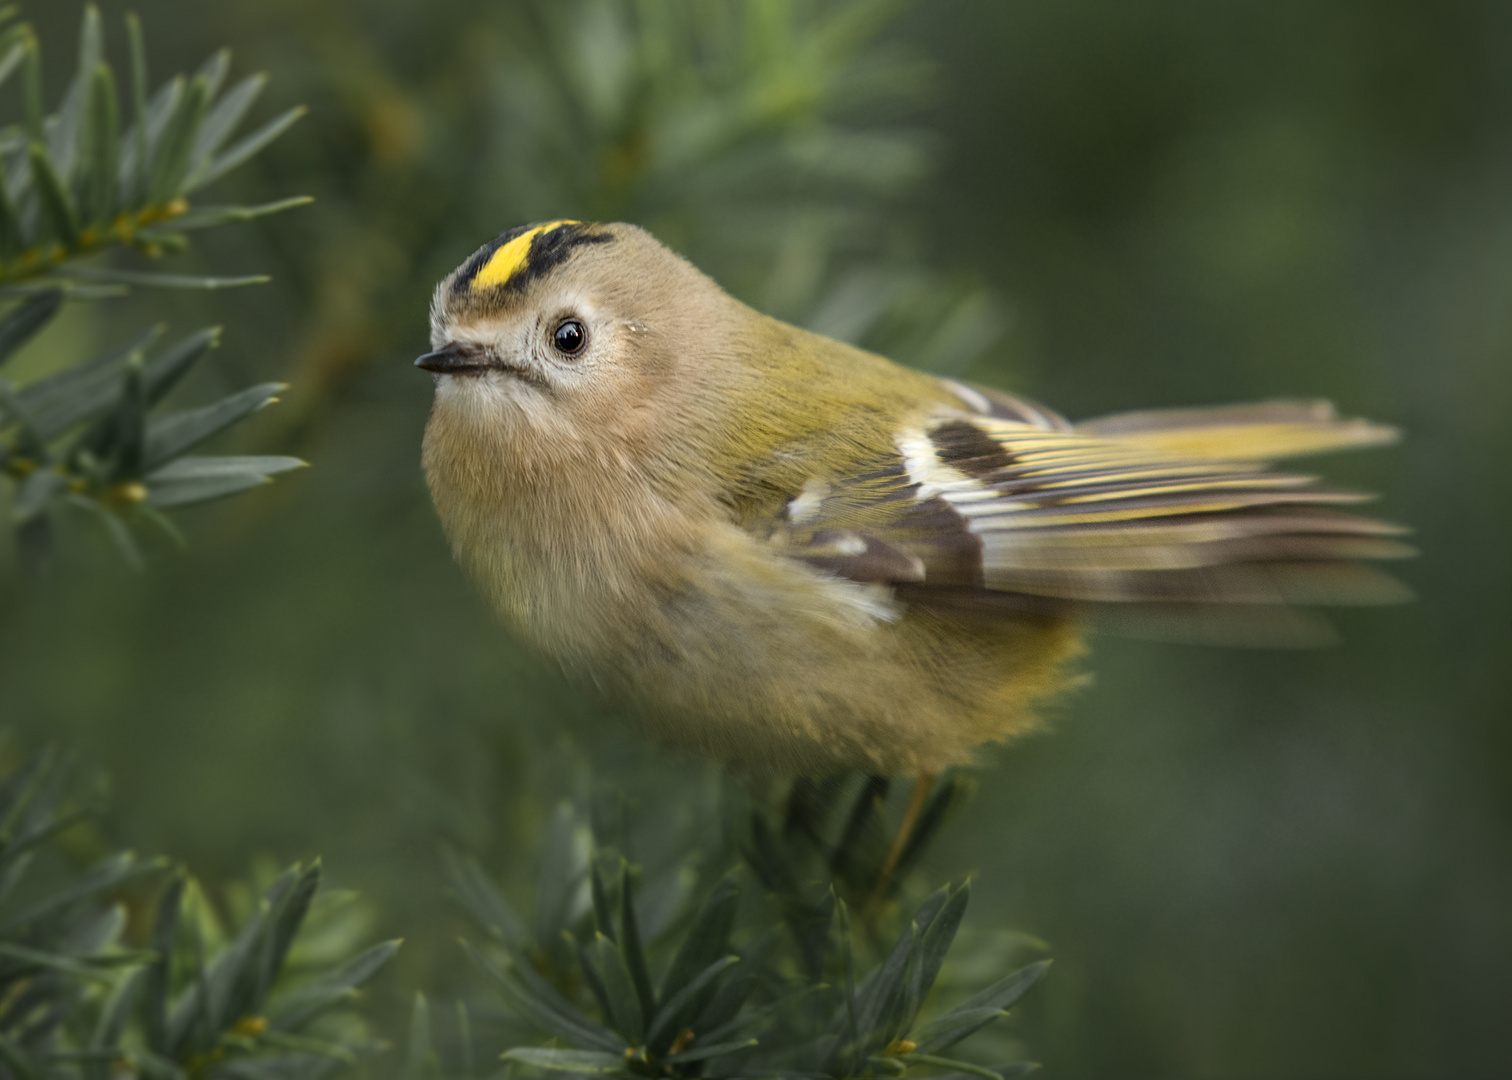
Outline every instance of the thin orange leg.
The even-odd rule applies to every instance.
[[[911,791],[909,802],[867,903],[867,907],[872,907],[883,898],[902,858],[925,805],[935,779],[935,773],[923,772],[917,778]]]

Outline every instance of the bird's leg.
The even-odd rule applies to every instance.
[[[884,897],[894,874],[906,851],[935,780],[935,773],[921,772],[912,787],[907,807],[866,905],[871,908]]]

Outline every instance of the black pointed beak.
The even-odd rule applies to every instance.
[[[415,366],[427,371],[440,374],[460,374],[481,372],[491,366],[485,353],[474,347],[456,344],[449,345],[421,356],[414,361]]]

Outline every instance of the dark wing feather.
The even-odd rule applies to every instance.
[[[1405,591],[1394,579],[1362,563],[1412,554],[1397,538],[1404,529],[1340,509],[1369,496],[1322,486],[1314,476],[1267,470],[1260,461],[1386,441],[1388,429],[1338,418],[1317,404],[1274,403],[1246,408],[1175,411],[1165,427],[1156,413],[1127,414],[1068,429],[1045,418],[1006,420],[984,414],[939,416],[900,438],[897,455],[854,478],[814,482],[787,505],[781,531],[790,554],[830,573],[862,581],[895,583],[903,600],[996,617],[1064,609],[1119,610],[1125,627],[1144,610],[1152,623],[1197,625],[1199,636],[1222,640],[1295,638],[1298,619],[1270,614],[1249,624],[1290,628],[1287,634],[1237,632],[1236,608],[1269,609],[1293,605],[1376,603],[1404,599]],[[1205,453],[1177,453],[1175,445]]]

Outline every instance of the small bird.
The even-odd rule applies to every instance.
[[[1325,402],[1291,402],[1123,413],[1076,424],[1024,398],[931,375],[757,313],[635,225],[562,221],[516,227],[483,246],[437,287],[431,311],[432,350],[415,362],[434,376],[435,396],[422,447],[427,483],[455,556],[507,623],[542,652],[618,699],[633,703],[652,736],[746,774],[824,777],[847,771],[925,776],[972,760],[977,747],[1031,730],[1045,701],[1077,680],[1085,626],[1104,623],[1224,641],[1284,638],[1309,625],[1294,606],[1400,600],[1402,587],[1360,561],[1406,556],[1400,528],[1340,510],[1366,496],[1318,485],[1316,477],[1270,470],[1276,459],[1391,442],[1393,429],[1337,416]]]

